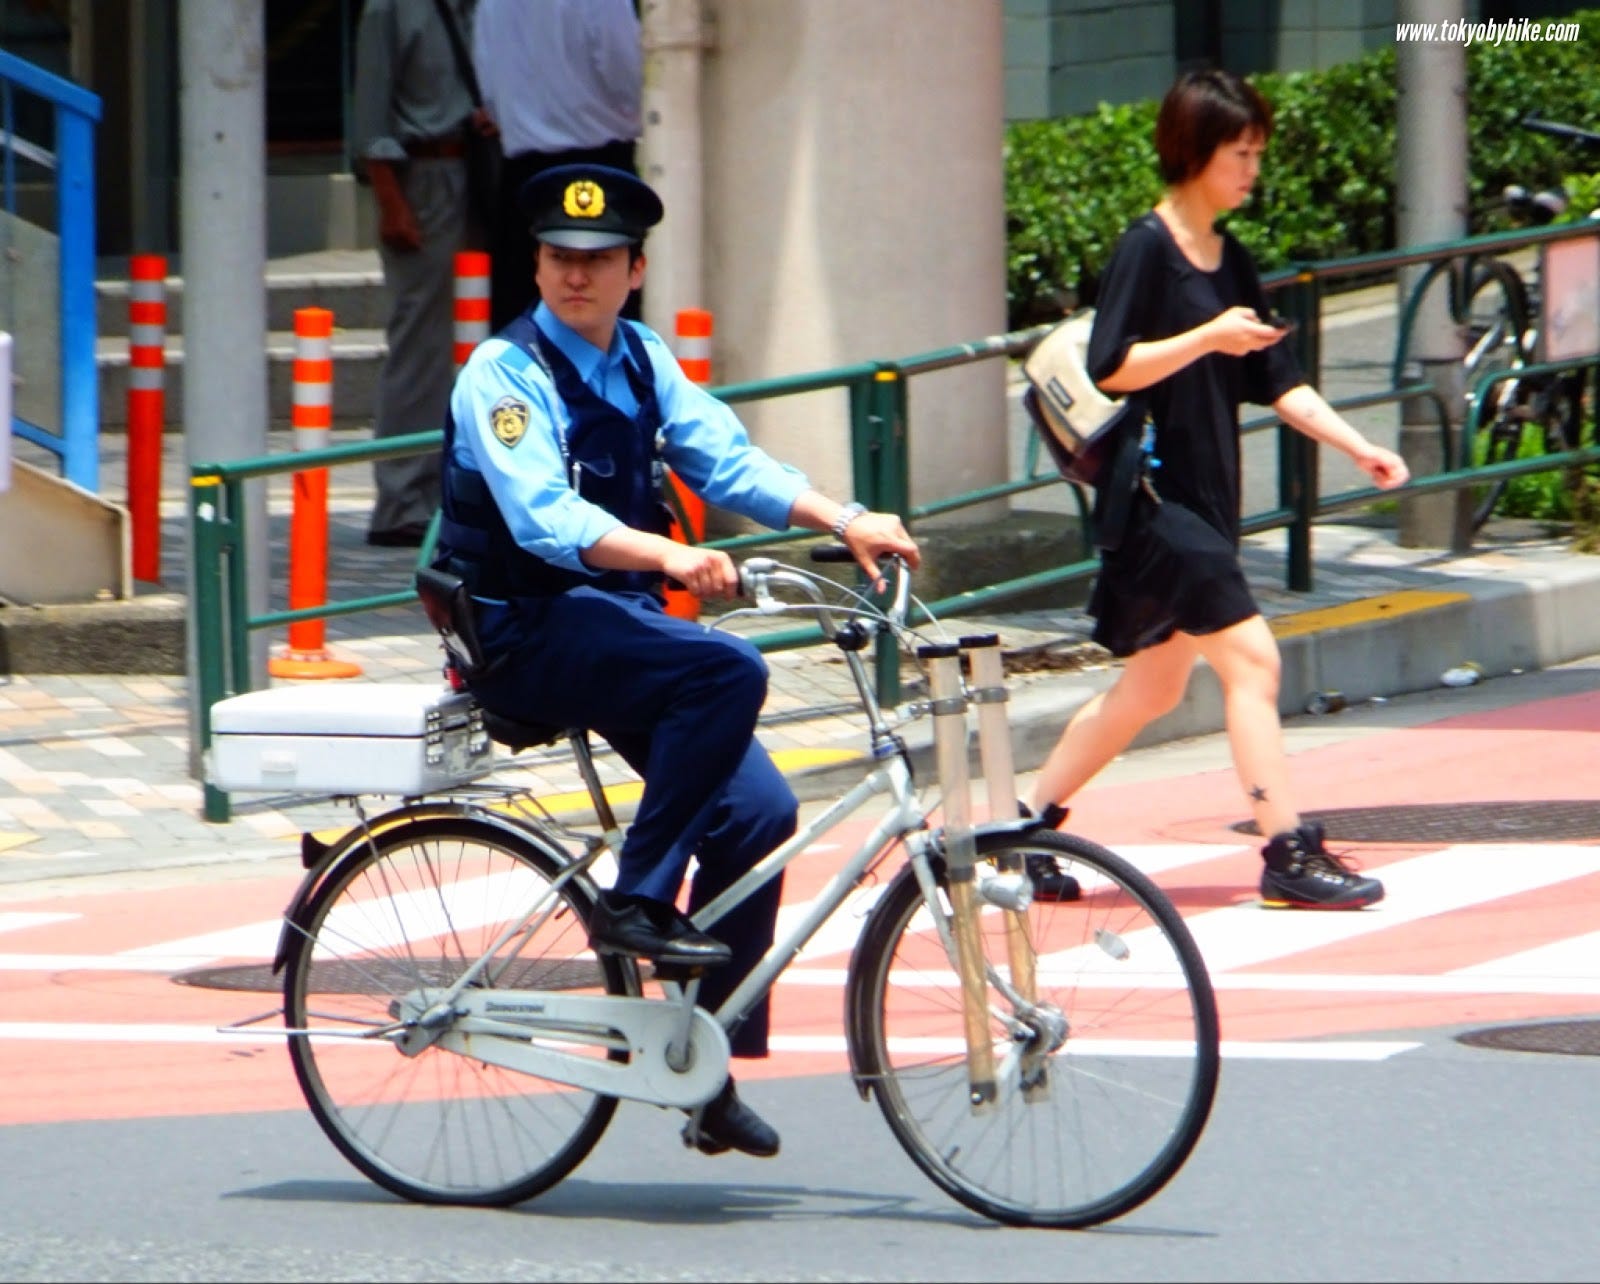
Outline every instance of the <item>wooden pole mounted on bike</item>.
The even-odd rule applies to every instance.
[[[954,644],[919,646],[917,653],[929,672],[935,750],[944,814],[944,846],[958,970],[962,989],[969,1083],[969,1102],[974,1113],[992,1108],[996,1098],[995,1064],[987,1004],[987,979],[979,923],[979,906],[976,885],[976,853],[971,820],[966,718],[967,701],[960,672],[960,648]]]
[[[1009,818],[1016,807],[1015,773],[1007,706],[1009,697],[1005,682],[999,635],[995,634],[963,636],[958,643],[969,659],[971,674],[968,699],[977,706],[980,754],[991,820]],[[1030,1005],[1037,1001],[1035,959],[1026,910],[1001,905],[1006,929],[1011,982],[1018,995]],[[1025,880],[1022,858],[1013,850],[996,861],[1001,875]]]

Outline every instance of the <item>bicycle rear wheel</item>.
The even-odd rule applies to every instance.
[[[852,962],[850,1021],[854,1066],[870,1085],[892,1132],[913,1160],[936,1184],[968,1207],[1005,1224],[1080,1228],[1119,1217],[1157,1193],[1181,1167],[1201,1135],[1215,1094],[1219,1062],[1218,1022],[1211,982],[1191,936],[1169,901],[1149,879],[1104,848],[1072,835],[1042,830],[1030,836],[979,835],[979,856],[1055,857],[1083,886],[1080,902],[1036,904],[1027,913],[1037,964],[1037,1002],[1065,1020],[1065,1039],[1040,1036],[1040,1024],[1013,1020],[1016,1008],[990,980],[989,1006],[995,1058],[1002,1066],[996,1101],[979,1113],[970,1104],[960,985],[912,868],[903,869],[878,903]],[[1009,976],[1004,914],[988,907],[981,914],[981,934],[991,974]],[[1031,1049],[1044,1055],[1031,1069],[1039,1086],[1023,1091],[1030,1071],[1016,1056]],[[950,913],[941,882],[938,915]]]
[[[1462,317],[1466,347],[1463,363],[1463,390],[1470,404],[1477,392],[1477,384],[1483,377],[1523,366],[1529,358],[1524,344],[1531,318],[1526,287],[1516,269],[1507,261],[1491,259],[1473,264]],[[1486,422],[1494,415],[1508,385],[1498,382],[1484,392],[1490,404],[1486,406],[1479,422]]]
[[[1509,382],[1509,400],[1491,426],[1479,464],[1487,464],[1564,452],[1578,447],[1583,440],[1583,377],[1569,374],[1548,374]],[[1540,482],[1538,474],[1506,478],[1473,489],[1472,528],[1477,531],[1498,508],[1511,516],[1549,516],[1539,510],[1540,494],[1548,494],[1548,484]]]
[[[1490,259],[1473,264],[1462,317],[1467,350],[1463,360],[1463,390],[1470,411],[1479,394],[1478,382],[1486,376],[1520,369],[1527,361],[1524,341],[1530,321],[1526,287],[1514,267],[1504,260]],[[1515,457],[1521,436],[1518,412],[1530,395],[1517,377],[1490,384],[1481,394],[1485,403],[1476,413],[1485,436],[1481,454],[1470,462],[1480,466]],[[1471,529],[1478,530],[1500,504],[1507,486],[1506,478],[1471,487]]]
[[[616,1109],[615,1098],[545,1082],[431,1045],[407,1056],[398,1039],[416,1024],[399,1019],[405,996],[440,994],[507,929],[544,901],[530,931],[515,937],[477,984],[503,989],[574,989],[615,994],[638,992],[631,964],[589,950],[587,924],[592,904],[586,885],[573,881],[550,891],[567,860],[559,849],[521,828],[487,819],[455,816],[419,819],[382,831],[337,861],[291,928],[285,975],[285,1012],[289,1035],[290,1059],[313,1116],[338,1149],[369,1178],[404,1198],[427,1203],[509,1205],[530,1198],[568,1174],[595,1145]]]

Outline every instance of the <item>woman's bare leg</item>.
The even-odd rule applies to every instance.
[[[1182,698],[1197,652],[1194,639],[1179,633],[1166,642],[1130,656],[1114,684],[1085,703],[1074,714],[1035,778],[1033,806],[1036,813],[1048,804],[1065,802],[1129,745],[1145,725],[1175,708]]]
[[[1291,794],[1288,765],[1283,749],[1278,700],[1281,667],[1277,644],[1265,620],[1259,614],[1217,633],[1193,638],[1194,644],[1217,675],[1223,691],[1226,727],[1235,769],[1262,835],[1268,837],[1294,830],[1301,822]]]

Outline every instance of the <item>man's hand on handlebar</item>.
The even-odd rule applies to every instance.
[[[722,550],[673,543],[663,558],[662,570],[670,581],[674,581],[699,599],[732,598],[740,593],[740,583],[738,571],[730,556]]]
[[[844,529],[842,540],[879,591],[884,588],[884,578],[876,558],[889,554],[900,555],[913,571],[921,565],[919,547],[905,529],[899,517],[895,514],[869,511],[854,518]]]

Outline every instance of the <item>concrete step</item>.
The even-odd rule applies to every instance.
[[[384,328],[389,304],[380,272],[368,275],[349,274],[338,277],[267,278],[268,330],[293,332],[295,311],[308,307],[324,307],[333,312],[335,326],[356,329]],[[128,333],[129,289],[128,281],[100,281],[96,283],[97,332],[102,338],[115,337],[125,342]],[[183,279],[169,276],[166,282],[167,334],[181,334],[183,327]]]
[[[346,329],[382,329],[387,321],[388,302],[378,255],[374,250],[339,250],[292,256],[267,261],[264,278],[267,289],[268,330],[293,332],[294,312],[303,307],[326,307],[334,313],[335,326]],[[102,337],[126,337],[128,332],[129,280],[120,272],[96,281],[97,333]],[[182,333],[184,277],[169,270],[165,283],[168,335]]]
[[[268,370],[269,419],[272,426],[287,426],[291,411],[294,313],[302,307],[326,307],[334,314],[334,416],[336,427],[370,424],[379,372],[387,350],[384,331],[390,303],[376,249],[322,251],[269,260],[265,270],[268,334],[265,356]],[[129,281],[124,272],[106,275],[96,283],[98,339],[97,344],[101,427],[112,432],[126,429],[127,400]],[[182,326],[184,277],[170,270],[165,282],[167,308],[165,394],[167,422],[180,423],[183,415],[184,347]]]
[[[346,329],[336,326],[333,345],[333,411],[336,424],[352,425],[371,421],[378,378],[387,349],[382,329]],[[128,344],[125,338],[102,336],[97,345],[101,429],[121,432],[127,425]],[[267,364],[269,420],[274,424],[288,424],[293,402],[292,379],[295,345],[293,331],[275,331],[268,334],[265,358]],[[166,341],[166,368],[164,373],[165,417],[169,424],[182,422],[185,348],[183,335],[168,333]],[[418,431],[439,425],[422,425]]]

